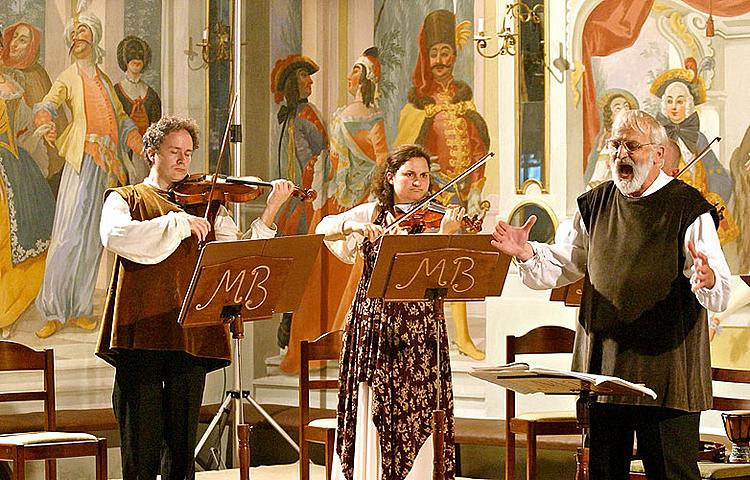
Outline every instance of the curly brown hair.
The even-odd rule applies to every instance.
[[[199,128],[197,122],[190,118],[175,116],[164,116],[155,123],[151,124],[147,129],[143,136],[143,142],[146,149],[151,148],[155,150],[159,149],[165,137],[174,131],[184,130],[190,134],[193,144],[193,151],[197,150],[199,145]],[[150,164],[154,161],[146,154]]]
[[[393,212],[394,202],[394,192],[393,185],[387,181],[387,175],[389,172],[394,176],[400,167],[411,159],[416,157],[425,159],[429,168],[430,164],[430,156],[426,150],[419,145],[413,144],[404,144],[397,147],[390,154],[384,163],[379,166],[372,180],[371,187],[371,192],[376,198],[381,207],[386,210]]]

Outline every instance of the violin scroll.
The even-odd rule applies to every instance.
[[[317,192],[314,190],[295,186],[295,188],[292,194],[294,196],[300,198],[301,201],[309,203],[313,202],[317,197]]]

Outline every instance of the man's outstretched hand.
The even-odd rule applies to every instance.
[[[501,252],[514,257],[521,261],[526,261],[534,255],[533,250],[528,242],[530,232],[537,219],[536,215],[531,215],[521,227],[515,227],[504,221],[498,222],[492,235],[494,239],[491,244]]]

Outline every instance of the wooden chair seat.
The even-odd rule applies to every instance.
[[[541,423],[550,422],[571,421],[575,422],[577,419],[574,411],[539,411],[537,412],[530,412],[516,415],[514,419],[522,420],[528,422],[537,422]]]
[[[52,444],[62,442],[71,442],[94,441],[98,438],[96,436],[84,433],[56,432],[51,432],[45,431],[43,432],[34,432],[6,435],[0,435],[0,446],[17,445]]]
[[[337,418],[323,418],[322,419],[312,420],[307,426],[311,427],[318,429],[337,429]]]
[[[50,480],[56,479],[56,459],[87,456],[94,456],[96,460],[96,480],[107,480],[107,440],[85,433],[57,431],[55,401],[54,372],[54,355],[51,349],[39,351],[15,342],[0,341],[0,372],[38,371],[42,374],[43,386],[42,390],[28,391],[0,392],[0,402],[18,402],[41,401],[44,407],[44,431],[21,432],[0,435],[0,460],[12,462],[14,480],[25,480],[25,462],[32,460],[45,460],[45,479]]]

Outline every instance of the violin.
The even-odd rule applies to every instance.
[[[207,204],[213,202],[227,203],[225,202],[242,203],[252,201],[261,195],[265,188],[272,188],[273,184],[253,177],[234,177],[219,175],[213,187],[213,175],[197,174],[192,174],[176,184],[171,190],[177,203],[185,205]],[[311,202],[317,198],[317,193],[313,190],[295,186],[292,195],[297,197],[306,202]]]
[[[417,208],[417,212],[413,213],[398,225],[406,229],[411,233],[420,233],[426,229],[438,229],[448,208],[437,202],[431,201],[420,209],[411,205],[395,205],[396,209],[402,216]],[[479,204],[483,214],[476,214],[472,216],[464,215],[461,219],[461,227],[468,232],[473,233],[481,232],[484,218],[490,206],[489,201],[484,201]],[[398,220],[401,216],[396,216]]]

